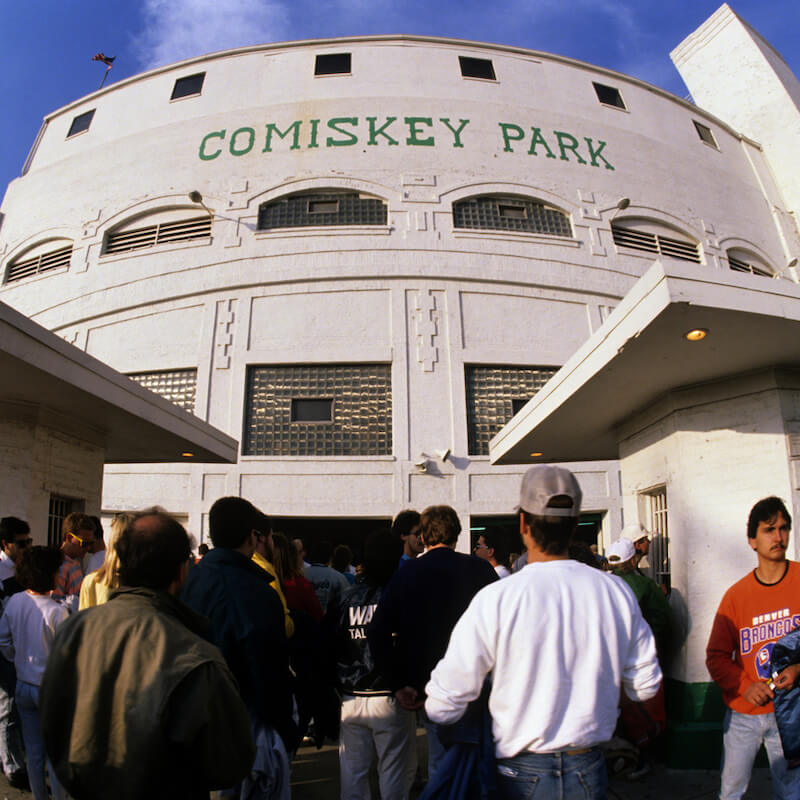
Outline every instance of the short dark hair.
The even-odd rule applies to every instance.
[[[117,540],[115,547],[120,562],[119,569],[120,583],[128,586],[149,588],[155,590],[166,590],[175,579],[181,566],[191,557],[190,539],[182,524],[161,510],[147,510],[136,514]]]
[[[208,521],[210,538],[214,547],[233,549],[240,547],[254,529],[265,535],[271,533],[271,523],[269,517],[247,500],[241,497],[230,496],[217,499],[209,511]]]
[[[499,563],[505,565],[509,555],[509,550],[504,532],[496,529],[487,529],[480,532],[480,536],[482,536],[487,546],[494,550],[494,559]]]
[[[353,562],[353,553],[350,547],[344,544],[339,544],[334,549],[331,562],[331,566],[339,572],[345,572]]]
[[[30,532],[30,528],[27,522],[12,516],[0,518],[0,540],[3,544],[8,543],[12,543],[15,538],[20,535],[28,535]]]
[[[461,524],[456,512],[452,507],[445,505],[427,507],[421,514],[420,525],[420,534],[426,547],[431,547],[438,544],[452,546],[456,544],[461,530]]]
[[[759,501],[753,506],[748,516],[747,529],[748,538],[753,539],[756,535],[759,523],[764,522],[768,522],[775,518],[778,513],[782,513],[791,529],[792,519],[783,500],[775,496],[770,496]]]
[[[523,519],[530,529],[534,540],[544,554],[551,555],[563,555],[567,553],[570,542],[577,528],[579,517],[562,517],[534,515],[522,510]]]
[[[16,568],[16,577],[22,587],[41,594],[54,590],[56,577],[63,560],[63,554],[59,548],[45,546],[34,546],[24,551]]]
[[[307,554],[310,562],[320,564],[328,564],[331,559],[333,551],[333,545],[330,541],[324,540],[315,540],[308,547]]]
[[[396,570],[402,553],[402,545],[395,532],[387,528],[374,531],[368,535],[364,545],[362,565],[364,580],[368,585],[381,587],[387,584]]]
[[[407,509],[399,512],[394,519],[392,526],[392,531],[396,536],[401,537],[407,536],[413,528],[420,524],[420,514],[415,510],[411,509]]]
[[[95,536],[99,541],[103,541],[104,537],[104,530],[100,518],[91,514],[89,518],[90,518],[93,523],[95,531]]]
[[[81,530],[86,530],[95,531],[95,526],[90,517],[82,512],[71,512],[64,519],[62,525],[62,537],[65,541],[68,534],[76,534]]]

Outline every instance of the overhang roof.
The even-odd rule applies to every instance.
[[[63,340],[5,304],[0,303],[0,404],[3,416],[32,420],[76,435],[104,448],[106,463],[205,462],[236,463],[238,447],[237,441]],[[184,452],[193,453],[191,458],[181,457]]]
[[[598,330],[575,353],[551,379],[490,442],[491,463],[506,464],[618,459],[617,427],[671,390],[773,366],[800,366],[800,287],[787,280],[771,280],[764,277],[687,265],[669,259],[652,265]],[[686,341],[684,333],[696,328],[709,329],[706,338],[697,342]]]

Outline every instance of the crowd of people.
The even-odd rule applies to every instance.
[[[449,796],[492,798],[543,797],[606,797],[608,759],[622,739],[635,755],[631,775],[645,772],[665,722],[662,677],[675,646],[667,593],[642,570],[650,537],[640,525],[629,526],[601,557],[576,539],[582,493],[574,474],[563,468],[539,465],[523,475],[519,508],[520,557],[498,531],[481,530],[470,555],[455,551],[462,529],[456,510],[444,505],[399,512],[390,528],[374,530],[354,551],[314,538],[306,543],[273,530],[269,516],[242,497],[220,497],[208,511],[208,545],[194,556],[186,529],[160,508],[115,516],[107,541],[99,519],[75,512],[63,520],[61,548],[33,546],[28,524],[11,516],[0,520],[0,765],[13,786],[29,787],[35,799],[82,798],[227,798],[289,800],[291,762],[300,744],[339,740],[341,800],[370,798],[370,770],[375,767],[382,800],[405,800],[427,773],[423,799]],[[777,497],[755,504],[746,529],[758,566],[724,595],[708,644],[708,667],[726,702],[721,799],[742,797],[760,742],[766,743],[777,798],[800,798],[800,719],[795,685],[800,673],[800,568],[785,558],[792,516]],[[427,769],[417,764],[416,731],[420,724],[427,734]]]

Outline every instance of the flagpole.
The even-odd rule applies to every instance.
[[[99,87],[99,89],[103,87],[106,78],[110,70],[111,66],[109,65],[106,70],[104,74],[103,78]]]

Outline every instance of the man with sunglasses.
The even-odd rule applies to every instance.
[[[61,550],[64,556],[64,560],[56,578],[56,587],[52,594],[52,598],[63,603],[70,612],[78,611],[80,586],[83,578],[83,573],[81,562],[83,554],[92,548],[95,538],[95,528],[94,524],[89,516],[80,512],[71,512],[64,520],[62,526],[62,540]]]
[[[15,706],[16,671],[12,663],[0,657],[0,764],[11,785],[16,788],[27,788],[27,777],[19,718]],[[3,608],[9,597],[23,589],[16,579],[16,565],[19,561],[23,552],[31,543],[30,529],[28,523],[15,517],[5,517],[0,520],[0,593],[0,602]]]

